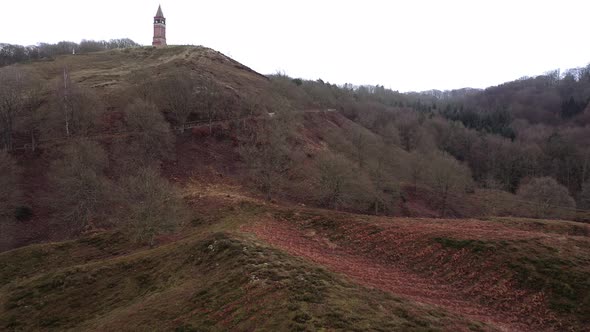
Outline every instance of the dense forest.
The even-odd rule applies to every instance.
[[[590,208],[590,66],[523,79],[482,90],[467,89],[447,92],[401,93],[378,86],[334,85],[321,80],[309,81],[280,74],[264,77],[247,70],[252,79],[243,85],[241,73],[230,79],[227,71],[217,73],[196,69],[208,56],[215,65],[225,64],[234,71],[246,68],[211,50],[195,47],[183,47],[160,50],[137,47],[134,52],[103,53],[101,60],[122,63],[141,55],[171,67],[159,70],[157,78],[148,72],[129,71],[121,80],[127,83],[105,94],[102,83],[93,85],[72,78],[68,68],[60,63],[49,63],[45,72],[34,66],[11,65],[0,68],[0,184],[0,209],[5,225],[32,217],[39,211],[74,235],[90,228],[120,226],[136,240],[152,244],[155,235],[189,220],[180,192],[163,171],[186,156],[177,153],[180,142],[193,142],[195,133],[213,141],[207,144],[226,144],[224,149],[237,156],[241,171],[234,176],[268,200],[282,199],[326,208],[374,214],[404,215],[404,203],[420,198],[436,216],[469,216],[477,214],[498,213],[546,218],[577,218],[563,213]],[[494,193],[494,207],[506,200],[525,202],[530,208],[483,211],[474,204],[468,213],[457,206],[469,194],[483,201],[483,193]],[[52,46],[69,54],[72,47],[82,52],[136,45],[127,39],[123,44],[99,42]],[[41,167],[44,187],[39,189],[22,173],[33,174],[34,165]],[[40,56],[15,57],[13,52],[1,64],[34,60]],[[187,52],[183,60],[175,62],[157,60],[177,53]],[[205,131],[185,130],[194,122],[205,123]],[[190,64],[191,55],[199,60]]]
[[[590,176],[590,66],[568,70],[562,76],[558,71],[532,78],[525,78],[480,91],[471,89],[457,91],[402,94],[378,86],[374,87],[345,85],[341,87],[319,81],[305,81],[278,76],[273,78],[291,100],[300,100],[300,107],[328,107],[338,109],[349,118],[376,133],[385,141],[389,140],[407,152],[444,152],[468,166],[478,186],[516,192],[521,184],[527,183],[532,178],[551,177],[566,187],[573,196],[578,198],[580,207],[587,208],[588,182]]]

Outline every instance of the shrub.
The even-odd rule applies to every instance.
[[[46,200],[48,204],[57,210],[55,216],[59,222],[66,222],[72,232],[78,232],[89,226],[95,226],[97,222],[105,222],[105,216],[108,212],[112,196],[112,185],[104,174],[108,164],[107,154],[99,144],[90,141],[82,140],[66,146],[63,150],[63,157],[51,163],[48,177],[51,190]]]
[[[20,206],[16,208],[15,213],[15,218],[19,221],[26,221],[30,219],[32,217],[33,213],[32,209],[28,206]]]
[[[535,178],[520,187],[516,194],[524,200],[529,201],[534,204],[537,217],[546,217],[555,214],[551,212],[559,208],[575,208],[575,202],[565,187],[561,185],[554,179],[550,177],[543,177],[539,178]]]
[[[18,181],[21,171],[15,160],[5,151],[0,151],[0,218],[12,218],[14,212],[22,198],[22,193],[18,185]]]
[[[317,163],[317,174],[314,182],[317,199],[321,205],[334,209],[345,209],[366,212],[375,204],[377,197],[375,189],[367,175],[363,172],[351,161],[342,155],[332,154],[328,154],[318,158]]]
[[[584,209],[590,209],[590,181],[587,182],[583,184],[581,193],[580,193],[578,201],[579,201],[579,208]]]
[[[139,165],[158,166],[164,160],[172,159],[174,155],[174,145],[175,137],[164,117],[155,104],[137,99],[126,108],[124,113],[126,126],[126,130],[133,133],[125,142],[120,142],[113,146],[114,159],[119,168],[122,173],[128,173],[129,170],[133,170]]]
[[[149,244],[151,248],[155,243],[155,237],[159,234],[171,232],[178,226],[189,220],[189,216],[179,193],[177,189],[165,179],[161,177],[155,168],[148,167],[139,169],[136,174],[122,180],[121,188],[122,200],[126,207],[122,210],[121,215],[118,219],[122,222],[122,228],[135,242]]]
[[[449,196],[454,195],[460,195],[465,193],[472,185],[472,179],[470,169],[448,154],[444,153],[434,153],[429,156],[429,164],[427,168],[426,181],[437,195],[439,199],[439,204],[442,218],[446,212]]]

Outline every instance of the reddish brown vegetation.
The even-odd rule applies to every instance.
[[[515,240],[532,240],[548,243],[559,241],[550,235],[523,227],[517,229],[494,222],[474,220],[431,220],[409,219],[382,220],[371,223],[357,220],[314,216],[296,218],[298,222],[284,220],[262,221],[244,227],[243,230],[254,233],[260,238],[292,254],[303,257],[337,272],[344,274],[361,284],[387,291],[416,301],[439,306],[451,312],[463,315],[469,318],[491,324],[502,330],[514,330],[533,331],[549,328],[557,328],[565,323],[548,309],[544,293],[519,288],[502,258],[486,251],[476,254],[469,248],[448,249],[432,239],[449,237],[455,239],[480,239],[490,241]]]

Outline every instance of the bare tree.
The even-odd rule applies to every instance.
[[[150,72],[146,71],[135,71],[130,76],[130,80],[133,85],[131,92],[131,94],[140,99],[145,101],[150,102],[157,100],[160,96],[157,95],[159,85],[153,78]]]
[[[320,157],[317,162],[318,172],[318,179],[315,181],[318,188],[317,193],[322,204],[333,209],[337,209],[349,205],[350,193],[354,184],[354,166],[351,162],[341,155],[328,154]]]
[[[178,72],[172,74],[164,79],[160,83],[159,94],[158,98],[160,107],[169,113],[175,123],[180,128],[180,132],[184,132],[185,126],[190,116],[196,109],[197,104],[196,89],[197,89],[195,80],[191,76],[190,74],[183,72]]]
[[[77,137],[85,137],[95,127],[104,111],[99,99],[92,91],[83,88],[71,80],[69,72],[65,68],[59,80],[56,91],[52,99],[51,107],[44,126],[45,134],[51,137],[64,137],[68,138]]]
[[[162,114],[154,104],[137,99],[124,110],[126,130],[131,133],[124,142],[118,141],[113,144],[113,151],[115,162],[119,165],[123,166],[124,171],[132,170],[136,168],[140,165],[144,166],[148,165],[159,166],[161,161],[172,158],[174,154],[174,145],[175,137],[171,130],[169,123],[165,120]]]
[[[561,185],[554,179],[550,177],[533,178],[531,181],[520,186],[516,194],[524,200],[534,203],[537,217],[546,217],[552,214],[551,211],[561,208],[575,208],[575,202],[568,192],[567,188]]]
[[[28,85],[26,91],[23,96],[23,110],[17,125],[19,132],[27,133],[30,138],[30,146],[33,152],[36,150],[39,134],[44,121],[44,116],[45,116],[41,110],[41,106],[43,103],[43,91],[40,79],[29,75]]]
[[[199,102],[199,113],[203,114],[207,119],[209,127],[209,134],[212,135],[212,123],[216,118],[218,116],[224,105],[224,97],[220,86],[216,82],[208,78],[200,80],[197,90],[197,98]]]
[[[63,73],[63,77],[62,81],[63,85],[63,89],[58,89],[59,98],[61,99],[61,103],[63,107],[63,112],[65,128],[66,136],[70,138],[71,132],[70,127],[70,123],[74,113],[74,98],[72,85],[69,74],[66,68],[64,68]]]
[[[288,141],[290,134],[290,129],[295,125],[288,113],[283,111],[279,113],[272,118],[258,120],[249,127],[244,130],[241,136],[241,143],[239,149],[240,155],[246,164],[250,173],[251,177],[259,188],[264,192],[267,200],[271,200],[272,196],[289,169],[292,161],[291,157],[292,151]]]
[[[178,190],[166,180],[160,176],[156,169],[142,167],[133,175],[123,180],[121,186],[121,190],[123,201],[126,207],[118,219],[122,223],[121,225],[134,241],[147,244],[153,247],[155,243],[155,237],[159,234],[173,231],[179,226],[183,225],[189,219],[189,214]]]
[[[369,142],[367,136],[364,132],[359,130],[354,136],[352,140],[353,145],[355,150],[355,158],[358,164],[358,167],[362,169],[364,167]]]
[[[399,184],[394,179],[391,173],[390,160],[387,149],[382,146],[381,152],[377,157],[376,163],[370,170],[370,177],[374,187],[375,195],[373,205],[374,214],[377,215],[382,211],[386,213],[391,213],[395,210],[395,206],[400,196],[400,191]]]
[[[399,146],[400,144],[400,132],[393,122],[388,122],[381,131],[381,135],[382,135],[386,144],[391,145]]]
[[[410,179],[412,183],[414,192],[416,192],[418,184],[419,183],[425,182],[427,175],[427,169],[428,163],[423,155],[417,152],[412,152],[414,153],[409,154],[407,160],[408,174]]]
[[[461,164],[453,157],[445,153],[435,153],[430,156],[429,165],[427,175],[427,182],[439,199],[441,215],[441,218],[445,216],[447,210],[448,200],[449,196],[453,194],[461,194],[465,192],[468,187],[472,184],[471,172],[467,167]]]
[[[10,151],[13,149],[13,136],[15,132],[15,127],[18,116],[22,113],[25,108],[28,91],[28,80],[25,72],[15,67],[0,68],[0,129],[2,136],[2,147]]]
[[[56,219],[61,222],[65,222],[72,232],[79,232],[87,227],[91,227],[105,221],[112,197],[112,185],[104,174],[108,164],[108,159],[106,153],[102,147],[94,142],[82,140],[73,142],[63,148],[63,157],[53,162],[50,167],[48,175],[50,187],[50,191],[47,198],[48,204],[56,209]]]
[[[410,152],[417,148],[420,143],[423,133],[419,120],[417,116],[414,112],[407,112],[401,114],[397,122],[397,127],[399,131],[399,136],[402,147],[407,151]]]
[[[365,212],[375,208],[378,213],[379,205],[383,206],[384,202],[383,198],[371,182],[370,178],[352,162],[342,155],[338,154],[327,153],[318,158],[317,163],[318,172],[317,177],[314,181],[316,186],[316,196],[321,205],[334,209],[347,209]]]
[[[22,192],[19,187],[19,179],[21,171],[15,160],[5,151],[0,151],[0,224],[5,220],[9,220],[14,218],[15,210],[22,200]]]
[[[582,185],[582,190],[580,193],[579,198],[579,202],[578,204],[580,208],[585,209],[589,209],[590,211],[590,181],[587,182]]]

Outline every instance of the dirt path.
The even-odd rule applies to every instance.
[[[538,331],[539,327],[523,321],[522,317],[518,317],[481,305],[461,292],[449,285],[442,284],[436,280],[418,275],[400,266],[385,263],[377,258],[372,258],[357,252],[351,248],[344,248],[336,245],[324,238],[319,237],[301,230],[291,223],[274,221],[263,221],[242,227],[243,231],[254,233],[261,239],[293,255],[299,256],[326,267],[331,270],[345,275],[362,285],[383,290],[411,300],[440,307],[450,312],[464,316],[474,320],[486,323],[497,329],[504,331]]]

